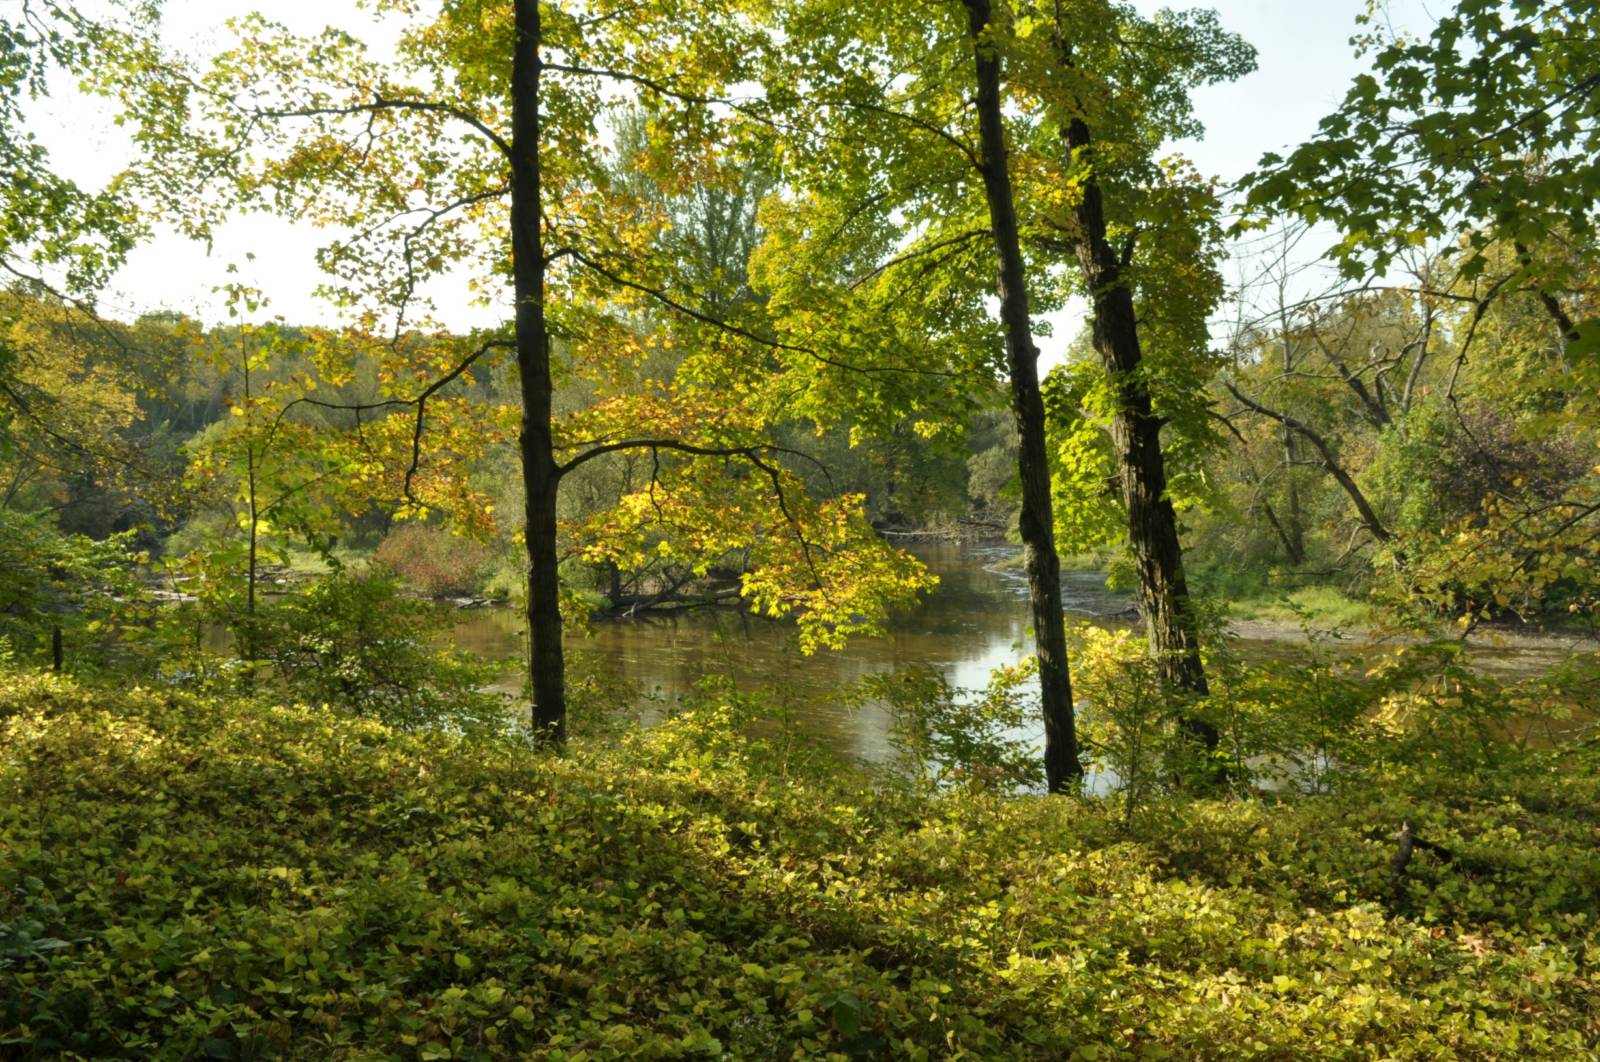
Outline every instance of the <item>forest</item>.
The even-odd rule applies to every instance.
[[[1105,0],[377,0],[346,11],[228,10],[216,36],[187,40],[181,0],[3,0],[0,35],[0,1058],[315,1059],[1581,1059],[1600,1055],[1600,8],[1580,0],[1453,0],[1414,20],[1385,0],[1347,5],[1349,80],[1300,86],[1321,120],[1227,175],[1206,170],[1202,101],[1279,58],[1228,27],[1236,10]],[[316,310],[300,310],[264,247],[234,255],[243,222],[313,252]],[[60,148],[62,115],[96,113],[127,143],[108,180]],[[140,279],[165,302],[133,305],[121,287],[175,243],[204,249],[203,276],[171,263]]]

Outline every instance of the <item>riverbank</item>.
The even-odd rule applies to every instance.
[[[721,728],[712,712],[553,758],[507,742],[402,733],[321,710],[175,694],[102,690],[44,677],[8,675],[0,687],[0,1038],[10,1056],[421,1058],[884,1057],[1275,1059],[1293,1057],[1587,1058],[1600,1042],[1595,971],[1600,797],[1592,755],[1526,756],[1468,780],[1402,770],[1292,802],[1198,800],[1154,804],[1127,829],[1105,802],[953,792],[933,796],[875,784],[839,763],[801,772]],[[1402,822],[1433,847],[1396,861]]]
[[[1225,599],[1226,629],[1229,638],[1265,656],[1276,655],[1270,646],[1301,647],[1317,640],[1353,651],[1356,647],[1413,644],[1430,637],[1445,640],[1460,638],[1461,629],[1441,621],[1429,632],[1397,634],[1387,631],[1382,615],[1366,602],[1350,597],[1334,586],[1307,586],[1288,589],[1261,589]],[[1506,676],[1529,676],[1557,666],[1572,656],[1600,650],[1600,632],[1590,623],[1575,622],[1545,626],[1531,623],[1500,622],[1477,625],[1467,638],[1472,654],[1491,671]],[[1077,579],[1080,590],[1085,577],[1104,578],[1113,558],[1105,552],[1062,557],[1063,581]],[[1021,580],[1021,554],[1012,549],[995,552],[986,562],[991,569]],[[1068,606],[1068,611],[1109,619],[1136,619],[1131,591],[1120,591],[1128,605],[1118,611],[1087,611]]]

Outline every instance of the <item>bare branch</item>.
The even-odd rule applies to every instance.
[[[1363,524],[1375,539],[1386,543],[1392,541],[1393,535],[1384,525],[1361,490],[1341,465],[1327,440],[1313,428],[1291,415],[1268,408],[1248,398],[1230,381],[1224,381],[1224,386],[1247,409],[1276,421],[1307,439],[1317,450],[1322,459],[1323,466],[1336,480],[1355,506]]]

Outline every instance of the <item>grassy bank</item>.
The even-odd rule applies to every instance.
[[[1228,615],[1237,619],[1267,621],[1294,626],[1304,625],[1319,630],[1336,629],[1347,631],[1362,631],[1374,622],[1372,605],[1348,595],[1334,586],[1307,586],[1287,589],[1262,589],[1253,594],[1227,599]]]
[[[1239,619],[1267,621],[1289,625],[1307,624],[1318,629],[1366,627],[1374,619],[1370,604],[1346,594],[1337,586],[1324,584],[1290,587],[1273,585],[1266,572],[1235,572],[1212,566],[1196,565],[1189,578],[1191,590],[1203,598],[1226,602],[1228,616]],[[1126,563],[1120,552],[1108,550],[1063,555],[1059,561],[1063,572],[1109,572]],[[1022,570],[1021,550],[1015,556],[994,563],[994,567]],[[1111,585],[1133,592],[1125,574],[1111,577]]]
[[[1592,753],[1530,760],[1486,776],[1444,782],[1423,772],[1367,779],[1333,795],[1282,803],[1202,801],[1158,804],[1128,833],[1096,802],[876,790],[845,770],[788,775],[706,713],[557,759],[507,743],[398,732],[314,709],[146,692],[113,692],[25,674],[0,680],[0,1054],[248,1058],[976,1057],[987,1058],[1588,1058],[1600,1042],[1596,909],[1600,886],[1600,792]],[[1419,850],[1395,879],[1395,833],[1405,821],[1450,854]]]

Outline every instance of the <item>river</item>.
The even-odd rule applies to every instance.
[[[872,674],[914,666],[939,667],[954,686],[984,687],[993,668],[1018,661],[1027,654],[1028,607],[1022,574],[1006,564],[1017,553],[1013,547],[922,543],[911,549],[941,580],[920,606],[894,619],[885,638],[854,638],[844,649],[803,656],[797,648],[792,625],[721,608],[663,616],[595,621],[591,636],[568,643],[573,651],[598,655],[599,663],[643,692],[648,715],[688,691],[706,674],[728,674],[744,688],[766,687],[799,712],[841,752],[875,761],[887,755],[887,721],[877,708],[850,710],[829,694],[842,685]],[[491,659],[519,659],[522,653],[524,623],[515,609],[493,607],[459,612],[452,636],[457,648]],[[1567,640],[1485,635],[1472,648],[1474,662],[1489,671],[1509,676],[1544,672],[1574,651]],[[1064,571],[1062,596],[1070,618],[1115,627],[1132,623],[1133,596],[1107,589],[1103,572]],[[1246,658],[1261,659],[1294,653],[1300,640],[1295,629],[1268,622],[1239,623],[1235,644]],[[520,689],[520,676],[506,679],[507,691]],[[1346,651],[1363,651],[1354,638]]]

